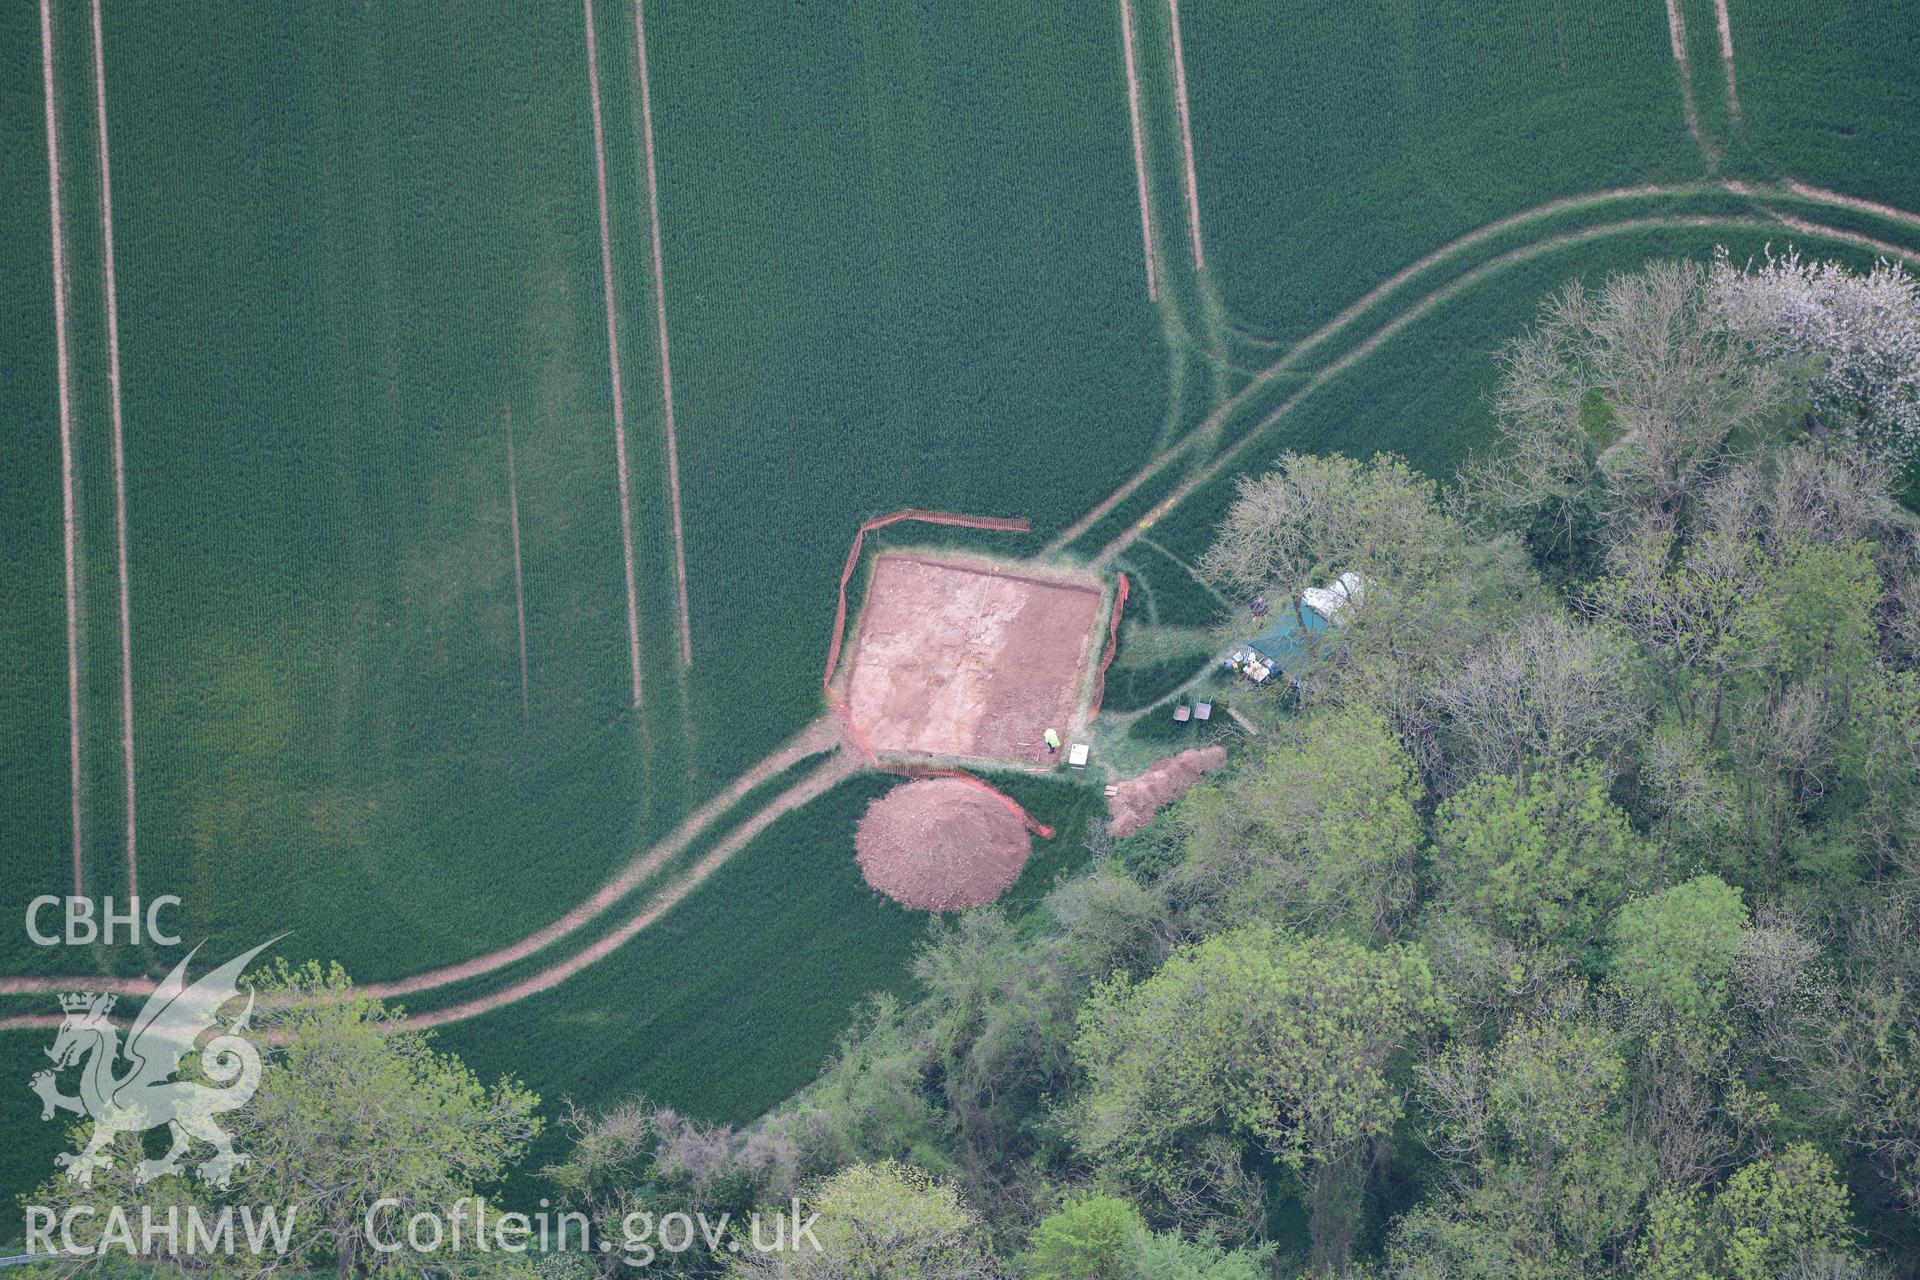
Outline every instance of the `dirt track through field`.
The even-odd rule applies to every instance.
[[[750,790],[810,754],[841,742],[838,726],[830,713],[811,723],[783,748],[760,762],[587,901],[554,924],[514,944],[460,964],[365,988],[376,995],[404,995],[496,971],[569,935],[609,910]],[[833,770],[822,768],[789,789],[682,878],[666,888],[610,939],[515,986],[449,1009],[427,1012],[413,1025],[436,1025],[487,1012],[557,983],[616,948],[660,916],[775,817],[818,795],[809,785]],[[1360,346],[1319,373],[1244,435],[1242,445],[1292,410],[1301,399],[1373,351],[1420,316],[1504,267],[1570,244],[1637,229],[1681,225],[1766,225],[1761,219],[1648,217],[1596,226],[1550,238],[1493,259],[1401,311]],[[1645,195],[1686,194],[1709,188],[1696,185],[1647,187],[1570,197],[1506,217],[1443,246],[1374,288],[1270,368],[1265,377],[1340,330],[1379,299],[1425,269],[1500,231],[1560,211]],[[152,992],[152,979],[23,976],[0,979],[0,995],[40,994],[86,988],[135,995]],[[1920,228],[1920,215],[1792,182],[1787,188],[1804,199],[1868,212]],[[1916,252],[1821,224],[1771,219],[1806,233],[1896,251],[1912,260]],[[1161,513],[1228,465],[1236,445],[1154,510]],[[59,1026],[60,1014],[0,1017],[0,1030]],[[1183,449],[1178,443],[1128,483],[1133,486]],[[858,752],[843,751],[837,759],[849,774],[858,768]],[[1110,557],[1121,544],[1116,542],[1100,554]],[[1220,413],[1244,403],[1244,393]],[[1153,516],[1134,527],[1143,531]]]
[[[517,501],[517,477],[515,463],[510,400],[503,396],[503,417],[509,490],[509,511],[518,639],[519,674],[523,708],[523,722],[530,717],[526,622],[521,543]]]
[[[1492,259],[1411,305],[1356,347],[1315,374],[1268,415],[1242,433],[1240,440],[1177,486],[1171,494],[1093,556],[1092,564],[1104,564],[1226,467],[1240,450],[1328,381],[1360,361],[1426,313],[1501,270],[1555,250],[1599,238],[1641,230],[1681,226],[1761,227],[1776,224],[1807,233],[1920,261],[1916,252],[1834,227],[1782,217],[1769,211],[1766,217],[1703,216],[1691,217],[1651,217],[1604,224],[1549,238]]]
[[[1160,471],[1201,439],[1211,436],[1250,399],[1383,298],[1415,276],[1485,240],[1520,225],[1574,209],[1623,200],[1708,190],[1702,183],[1624,188],[1562,198],[1508,216],[1468,233],[1403,268],[1368,291],[1316,331],[1295,344],[1189,432],[1147,461],[1142,468],[1053,539],[1039,552],[1042,557],[1056,554],[1083,534]]]
[[[1920,252],[1886,241],[1850,232],[1844,232],[1769,209],[1771,217],[1783,226],[1804,234],[1817,235],[1841,239],[1893,260],[1902,260],[1920,265]]]
[[[1717,26],[1720,44],[1728,108],[1731,119],[1737,126],[1741,121],[1742,115],[1736,80],[1734,51],[1733,47],[1728,0],[1715,0]]]
[[[489,1013],[554,987],[594,963],[606,957],[668,912],[777,818],[819,797],[858,770],[860,762],[844,751],[821,764],[738,827],[697,862],[686,873],[651,898],[643,909],[611,932],[563,960],[523,980],[471,1000],[410,1016],[405,1023],[414,1030],[435,1027]],[[382,994],[371,986],[367,991]]]
[[[91,13],[93,62],[103,239],[116,526],[122,719],[122,747],[125,782],[125,855],[129,896],[138,897],[136,781],[131,664],[129,571],[124,439],[110,165],[105,88],[101,0],[92,0]]]
[[[838,743],[836,729],[825,717],[811,723],[784,747],[764,759],[689,816],[663,840],[631,862],[592,896],[551,924],[511,944],[466,961],[389,982],[368,984],[362,989],[381,997],[408,995],[494,972],[569,936],[602,915],[646,881],[752,789],[808,756],[826,750]],[[785,796],[768,806],[773,810]]]
[[[1193,566],[1162,544],[1151,538],[1143,536],[1139,541],[1156,551],[1186,572],[1190,579],[1226,610],[1231,610],[1233,606],[1232,602],[1203,577]]]
[[[65,246],[63,230],[50,0],[40,0],[40,9],[51,237],[62,479],[70,778],[72,839],[71,854],[75,896],[84,896],[79,645],[78,557],[73,440],[72,373],[67,331]]]
[[[830,717],[820,717],[690,815],[664,839],[631,862],[590,897],[555,922],[511,944],[457,964],[390,981],[365,984],[360,989],[380,997],[408,995],[495,972],[569,936],[602,915],[647,880],[749,792],[806,757],[839,746],[838,729]],[[128,995],[150,994],[156,986],[151,978],[114,978],[89,975],[31,976],[0,977],[0,996],[58,993],[82,988]],[[767,809],[782,812],[794,806],[794,789],[771,802]],[[40,1025],[0,1019],[0,1031],[18,1025]]]
[[[1204,272],[1205,266],[1189,105],[1189,100],[1183,52],[1178,0],[1168,0],[1171,35],[1171,46],[1184,160],[1186,199],[1194,265],[1196,270]]]
[[[1706,162],[1710,174],[1718,169],[1720,161],[1719,149],[1708,142],[1702,129],[1693,90],[1685,20],[1679,0],[1666,0],[1672,53],[1676,61],[1684,115],[1688,130]]]
[[[645,162],[651,229],[651,242],[664,409],[665,436],[670,505],[675,555],[679,641],[683,667],[691,667],[692,659],[686,561],[683,531],[680,478],[678,469],[676,424],[668,334],[665,286],[647,52],[644,28],[643,0],[633,0],[641,96]]]
[[[1158,303],[1159,292],[1154,254],[1148,180],[1143,135],[1141,96],[1136,65],[1135,45],[1129,0],[1119,0],[1123,39],[1123,48],[1127,85],[1129,115],[1142,228],[1144,260],[1150,301]]]
[[[1725,188],[1723,183],[1646,184],[1564,197],[1509,215],[1465,234],[1394,273],[1342,310],[1338,315],[1294,345],[1182,437],[1147,460],[1135,473],[1051,540],[1037,554],[1042,558],[1060,553],[1200,440],[1213,436],[1256,395],[1390,294],[1413,278],[1480,243],[1519,226],[1570,211],[1635,199],[1694,195]],[[1920,214],[1788,180],[1785,189],[1807,200],[1868,213],[1920,228]],[[1819,233],[1872,248],[1883,243],[1829,228]],[[1741,184],[1736,194],[1751,195],[1763,194]],[[1801,231],[1818,224],[1803,224]]]
[[[1369,355],[1416,320],[1444,302],[1503,269],[1557,249],[1614,234],[1675,225],[1764,225],[1757,219],[1708,218],[1698,219],[1645,218],[1606,224],[1550,238],[1494,258],[1430,294],[1399,313],[1359,345],[1320,370],[1284,400],[1276,409],[1240,434],[1240,439],[1219,453],[1213,460],[1181,482],[1169,495],[1091,557],[1094,564],[1103,564],[1220,473],[1239,451],[1323,385]]]
[[[1881,203],[1844,195],[1789,179],[1786,183],[1787,189],[1794,194],[1806,199],[1877,216],[1920,229],[1920,213],[1911,212]]]
[[[584,0],[592,130],[595,152],[599,227],[607,333],[612,389],[618,486],[621,518],[633,705],[638,710],[644,701],[638,621],[635,557],[625,422],[624,389],[620,361],[611,247],[607,173],[601,92],[597,64],[597,41],[594,22],[593,0]]]

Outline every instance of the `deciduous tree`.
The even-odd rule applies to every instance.
[[[1417,952],[1404,949],[1373,950],[1339,938],[1297,939],[1268,925],[1231,931],[1176,953],[1158,973],[1138,985],[1121,978],[1097,988],[1081,1015],[1076,1052],[1089,1083],[1077,1121],[1077,1137],[1086,1153],[1164,1192],[1178,1186],[1184,1155],[1208,1134],[1231,1133],[1255,1141],[1271,1156],[1304,1175],[1308,1185],[1315,1254],[1322,1263],[1342,1262],[1350,1249],[1365,1151],[1396,1122],[1402,1099],[1387,1070],[1390,1059],[1438,1009],[1430,972]]]
[[[1730,327],[1779,360],[1805,362],[1813,412],[1823,425],[1856,441],[1898,467],[1920,454],[1920,285],[1902,265],[1882,260],[1865,275],[1856,275],[1837,262],[1803,260],[1796,249],[1737,267],[1723,248],[1712,269],[1713,291]]]
[[[1746,912],[1739,893],[1716,876],[1704,875],[1625,905],[1612,921],[1610,965],[1612,979],[1622,990],[1653,1001],[1684,1016],[1704,1016],[1718,1009],[1725,999],[1728,975],[1740,946]]]
[[[1072,1198],[1036,1226],[1022,1270],[1030,1280],[1134,1280],[1137,1238],[1146,1232],[1146,1223],[1132,1203],[1111,1195],[1089,1194]]]
[[[1423,835],[1417,807],[1422,797],[1410,757],[1382,716],[1363,707],[1322,711],[1240,771],[1229,786],[1191,794],[1177,816],[1187,836],[1187,859],[1172,877],[1174,891],[1205,928],[1223,928],[1270,919],[1320,927],[1347,926],[1369,935],[1392,936],[1404,919],[1413,899],[1413,862]]]
[[[1339,454],[1316,457],[1289,452],[1279,457],[1276,471],[1239,481],[1238,495],[1214,543],[1200,560],[1200,572],[1221,590],[1244,601],[1264,594],[1297,610],[1301,592],[1350,570],[1387,593],[1404,591],[1456,564],[1458,536],[1437,504],[1435,484],[1395,455],[1378,455],[1365,464]]]
[[[1436,818],[1433,876],[1439,893],[1470,918],[1484,922],[1524,945],[1551,943],[1578,948],[1590,943],[1597,925],[1628,893],[1647,888],[1654,871],[1652,852],[1609,797],[1606,773],[1589,762],[1537,771],[1524,781],[1504,774],[1485,774],[1442,804]]]
[[[790,1247],[762,1253],[753,1249],[749,1238],[728,1259],[728,1274],[747,1280],[997,1280],[1008,1274],[993,1251],[984,1224],[951,1188],[904,1164],[886,1162],[855,1165],[825,1181],[803,1201],[802,1223],[810,1226],[810,1237],[788,1241]]]
[[[367,1224],[388,1240],[398,1238],[396,1226],[420,1210],[439,1212],[501,1178],[541,1128],[537,1097],[509,1077],[485,1086],[456,1057],[434,1051],[429,1034],[407,1029],[382,1001],[355,991],[339,966],[288,966],[282,961],[259,982],[261,1026],[281,1044],[266,1067],[253,1105],[234,1115],[235,1142],[253,1158],[235,1177],[244,1197],[257,1204],[300,1204],[300,1256],[310,1263],[326,1256],[343,1280],[375,1259],[368,1251]]]
[[[1796,1264],[1841,1250],[1849,1238],[1848,1195],[1830,1159],[1809,1144],[1794,1144],[1774,1155],[1742,1166],[1710,1200],[1694,1190],[1670,1187],[1657,1194],[1650,1205],[1647,1230],[1635,1250],[1635,1274],[1643,1280],[1697,1280],[1705,1275],[1733,1280],[1777,1280]]]
[[[1555,768],[1585,757],[1608,762],[1642,724],[1645,714],[1635,662],[1625,635],[1610,626],[1583,626],[1554,611],[1534,615],[1467,658],[1457,672],[1438,682],[1434,698],[1445,714],[1445,734],[1475,771],[1522,774],[1537,764]]]
[[[1484,502],[1520,522],[1548,512],[1555,526],[1570,535],[1585,509],[1596,509],[1621,530],[1677,527],[1702,484],[1727,460],[1732,433],[1772,411],[1781,402],[1785,380],[1764,362],[1749,336],[1730,325],[1707,270],[1689,262],[1654,262],[1638,273],[1613,276],[1596,292],[1574,282],[1544,304],[1532,329],[1506,350],[1495,414],[1503,442],[1496,457],[1477,471],[1474,489]],[[1603,450],[1587,439],[1584,414],[1594,400],[1604,404],[1616,437]]]

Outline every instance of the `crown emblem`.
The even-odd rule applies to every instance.
[[[57,993],[66,1016],[47,1055],[54,1065],[31,1076],[30,1088],[40,1099],[43,1122],[65,1110],[92,1120],[80,1149],[54,1157],[69,1183],[85,1189],[97,1170],[116,1166],[122,1153],[113,1149],[123,1136],[134,1139],[125,1154],[144,1155],[141,1145],[149,1131],[167,1127],[175,1141],[165,1156],[135,1161],[132,1180],[137,1187],[163,1175],[182,1175],[183,1159],[195,1141],[214,1147],[214,1154],[193,1169],[207,1186],[226,1188],[234,1171],[249,1162],[215,1118],[247,1105],[258,1088],[263,1067],[260,1049],[244,1035],[254,999],[250,990],[246,1013],[224,1020],[219,1011],[236,998],[242,973],[273,940],[237,956],[190,984],[186,976],[196,950],[181,958],[126,1027],[106,1022],[117,995],[98,990]],[[71,1070],[80,1071],[78,1094],[61,1092],[59,1074]],[[188,1057],[198,1054],[199,1066],[188,1079],[176,1079]]]

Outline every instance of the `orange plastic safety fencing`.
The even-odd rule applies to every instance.
[[[829,708],[840,722],[848,737],[858,749],[863,757],[870,765],[877,763],[877,755],[866,735],[860,730],[848,704],[835,690],[828,686],[826,692]]]
[[[919,509],[903,509],[868,521],[860,526],[850,548],[839,584],[837,608],[823,680],[823,684],[831,684],[841,650],[847,610],[846,589],[859,560],[866,534],[905,520],[1010,532],[1029,532],[1032,524],[1024,518],[982,517]]]
[[[1098,714],[1104,698],[1106,677],[1117,651],[1117,638],[1123,611],[1129,592],[1129,583],[1126,573],[1118,573],[1116,594],[1110,620],[1110,633],[1098,671],[1094,693],[1088,715],[1090,719]]]

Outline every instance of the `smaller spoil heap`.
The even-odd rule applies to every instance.
[[[1108,800],[1110,812],[1109,832],[1118,839],[1128,836],[1150,821],[1157,811],[1186,793],[1206,774],[1222,766],[1227,758],[1224,746],[1214,745],[1188,750],[1157,762],[1141,775],[1117,784]]]

